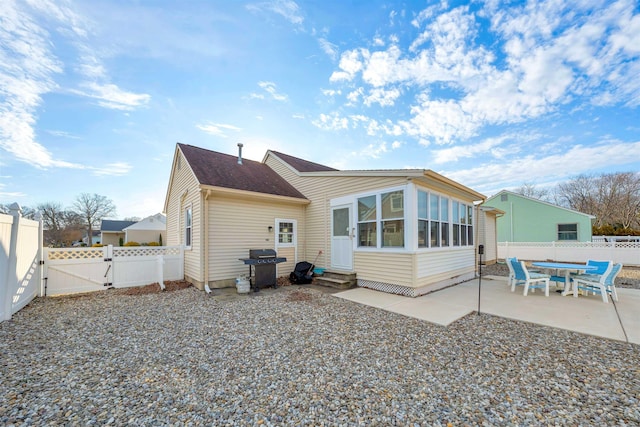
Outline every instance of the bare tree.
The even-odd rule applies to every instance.
[[[44,231],[44,240],[47,245],[58,246],[69,246],[74,240],[78,240],[82,238],[83,218],[76,212],[69,210],[63,210],[61,203],[51,202],[47,202],[38,205],[37,209],[42,215]]]
[[[556,192],[563,204],[575,210],[596,216],[595,227],[611,226],[617,229],[625,230],[633,228],[640,228],[640,174],[631,172],[602,174],[598,176],[592,175],[580,175],[569,181],[558,185]]]
[[[549,201],[550,199],[550,190],[543,188],[540,189],[535,186],[535,184],[527,182],[524,182],[521,186],[514,190],[514,192],[523,196],[540,200]]]
[[[95,225],[96,227],[104,217],[113,216],[116,214],[116,208],[112,201],[106,197],[97,194],[81,193],[76,199],[74,206],[76,213],[79,214],[82,218],[88,231],[88,245],[91,246],[93,229]]]

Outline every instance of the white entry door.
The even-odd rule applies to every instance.
[[[353,268],[353,228],[351,210],[351,205],[345,205],[332,207],[332,215],[331,228],[332,232],[331,247],[331,267],[337,269],[351,271]]]

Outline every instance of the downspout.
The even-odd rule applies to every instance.
[[[203,230],[204,230],[202,239],[204,248],[204,288],[207,293],[210,293],[211,291],[208,285],[209,277],[209,238],[208,240],[209,232],[208,234],[209,226],[209,207],[208,200],[211,194],[211,190],[208,188],[204,196],[204,219]]]
[[[510,202],[510,232],[511,242],[515,241],[514,240],[513,231],[513,202]]]

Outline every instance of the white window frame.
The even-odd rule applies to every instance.
[[[384,188],[364,193],[354,195],[352,199],[353,207],[353,216],[355,227],[354,251],[371,251],[406,252],[410,250],[412,240],[410,240],[407,225],[409,224],[410,216],[408,212],[407,206],[414,206],[407,203],[409,195],[409,186],[395,186],[397,187]],[[397,191],[403,191],[402,204],[405,214],[400,218],[392,218],[382,219],[382,195],[388,193],[392,193]],[[404,223],[404,246],[384,246],[382,241],[383,237],[383,223],[394,220],[402,220]],[[368,221],[359,221],[358,204],[358,199],[371,196],[376,196],[376,219]],[[376,246],[361,246],[358,244],[359,240],[359,223],[376,223]]]
[[[297,220],[293,219],[284,219],[276,218],[275,223],[275,243],[277,247],[297,247]],[[288,243],[280,243],[280,224],[284,223],[291,223],[293,228],[291,233],[285,233],[288,234],[292,234],[292,242]]]
[[[578,241],[579,239],[579,227],[578,223],[558,223],[556,228],[556,232],[558,240],[558,241],[563,242],[569,242]],[[561,240],[560,237],[560,226],[564,226],[562,225],[575,225],[575,235],[575,239],[565,239]],[[572,233],[574,233],[573,231],[567,232],[569,231],[564,231],[563,234]]]
[[[184,207],[184,218],[183,237],[184,241],[185,249],[191,249],[193,242],[193,204],[189,204]],[[190,219],[190,224],[187,224],[189,217]],[[186,244],[188,240],[189,244]]]
[[[416,249],[421,251],[455,249],[457,248],[466,249],[474,246],[473,241],[473,234],[475,227],[475,211],[471,202],[461,200],[432,190],[428,188],[416,186],[414,194],[416,202],[415,211],[415,222],[416,228],[414,231],[416,242]],[[420,221],[426,222],[427,226],[426,246],[419,246],[417,239],[419,230],[418,225]],[[426,218],[419,216],[418,207],[419,192],[426,193],[426,201],[427,207]],[[431,223],[438,223],[437,232],[439,235],[438,246],[433,246],[431,240],[432,234]],[[438,219],[432,218],[432,197],[438,197]],[[455,205],[459,214],[463,205],[464,209],[465,220],[459,217],[457,221],[454,221],[455,216],[453,210]],[[458,245],[454,245],[454,225],[458,225]],[[444,245],[442,235],[446,223],[446,232],[447,244]],[[461,246],[462,237],[461,234],[464,229],[466,244]],[[447,212],[446,219],[442,214],[442,208],[446,204]],[[471,229],[472,237],[472,243],[469,242],[469,229]],[[468,218],[469,208],[471,208],[471,218]]]

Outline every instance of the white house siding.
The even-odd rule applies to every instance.
[[[163,245],[166,244],[166,232],[155,230],[128,230],[126,234],[126,240],[129,242],[134,241],[142,244],[154,242],[159,243],[159,237],[162,233],[162,241]]]
[[[366,192],[388,187],[403,185],[407,183],[406,177],[372,177],[340,176],[335,177],[315,176],[300,176],[283,163],[270,155],[266,160],[266,164],[283,177],[312,202],[307,207],[307,218],[304,252],[298,252],[300,259],[312,262],[320,250],[324,251],[316,263],[317,266],[329,267],[331,258],[330,200],[338,197]]]
[[[474,263],[474,248],[467,249],[442,250],[418,253],[384,253],[378,252],[372,253],[361,251],[355,252],[354,257],[355,268],[359,285],[382,291],[415,297],[457,283],[471,279],[475,276]]]
[[[277,231],[274,226],[276,218],[297,220],[298,246],[302,241],[300,236],[304,234],[305,227],[304,216],[305,205],[281,203],[274,201],[254,201],[246,199],[224,197],[213,195],[208,199],[209,219],[208,229],[209,235],[208,240],[217,244],[209,246],[209,285],[214,288],[219,288],[232,286],[238,276],[248,274],[250,268],[238,259],[249,257],[249,249],[275,249],[275,242],[277,238]],[[287,274],[292,270],[294,263],[293,256],[287,249],[283,248],[280,253],[288,258],[286,265],[279,266],[278,272],[281,276]],[[269,226],[274,227],[273,231],[269,232]]]
[[[414,283],[413,279],[414,275],[414,255],[409,253],[392,253],[370,252],[356,251],[354,254],[354,268],[357,273],[357,277],[359,281],[366,281],[386,283],[398,286],[407,287],[413,287]]]
[[[117,233],[102,233],[101,237],[101,241],[100,243],[104,246],[112,245],[115,246],[120,246],[119,239],[121,235],[124,239],[124,233],[119,234]]]
[[[494,264],[497,260],[497,240],[496,219],[496,215],[490,212],[486,212],[481,209],[477,211],[477,225],[478,229],[476,234],[478,237],[478,244],[484,245],[484,254],[482,257],[482,261],[487,264]]]
[[[426,251],[417,254],[416,258],[417,268],[417,282],[415,287],[421,289],[417,294],[423,294],[446,286],[464,281],[469,280],[475,276],[475,250],[472,246],[468,248],[458,248],[451,250]]]
[[[354,271],[356,271],[359,285],[389,292],[412,296],[418,296],[446,286],[468,280],[475,276],[475,246],[432,249],[402,252],[380,250],[376,251],[354,250]],[[336,198],[407,185],[407,176],[321,176],[301,176],[273,156],[268,155],[265,163],[286,179],[307,197],[312,203],[307,207],[306,252],[302,257],[312,258],[322,248],[324,255],[316,264],[320,266],[329,266],[331,257],[330,200]],[[467,192],[444,183],[428,178],[421,178],[414,181],[415,187],[472,205],[475,200]],[[414,214],[408,213],[407,218],[411,221],[417,220]]]
[[[174,161],[172,177],[168,191],[168,197],[166,209],[167,227],[165,245],[171,246],[184,245],[184,209],[189,205],[193,206],[192,243],[191,248],[186,248],[184,254],[184,271],[186,279],[197,284],[204,282],[203,269],[200,261],[201,257],[201,196],[198,183],[188,163],[177,149],[177,155]],[[186,190],[187,192],[183,200],[183,195]],[[176,167],[179,160],[180,167]]]
[[[285,247],[281,248],[278,248],[277,252],[279,257],[283,257],[288,258],[286,262],[278,264],[277,267],[277,276],[279,277],[283,276],[288,277],[290,273],[294,270],[296,262],[296,249],[293,247]],[[312,260],[309,261],[312,262]]]

